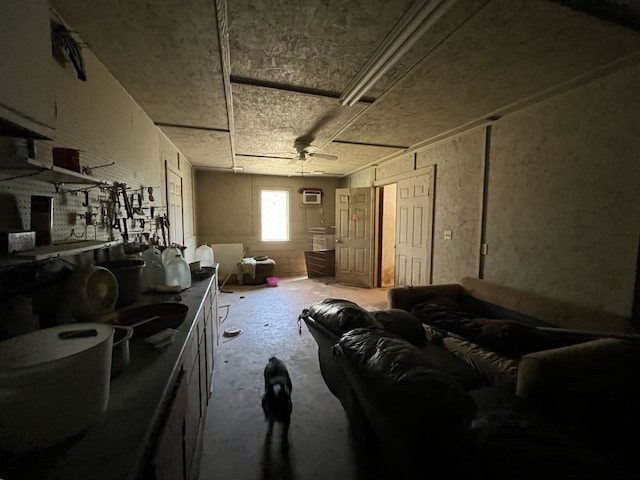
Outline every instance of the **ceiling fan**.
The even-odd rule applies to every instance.
[[[323,159],[328,160],[336,160],[339,158],[337,156],[329,154],[317,153],[318,147],[305,143],[300,142],[296,142],[294,145],[295,150],[297,151],[297,155],[291,160],[291,164],[298,161],[305,161],[310,157],[314,157]]]

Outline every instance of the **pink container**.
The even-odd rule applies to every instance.
[[[267,277],[266,279],[268,287],[276,287],[278,283],[279,279],[278,277]]]

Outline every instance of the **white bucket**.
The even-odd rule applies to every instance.
[[[113,326],[95,323],[74,323],[36,331],[0,342],[0,448],[13,453],[23,453],[50,447],[84,431],[101,419],[108,405],[112,356]]]

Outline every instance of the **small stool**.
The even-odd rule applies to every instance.
[[[253,278],[248,274],[244,272],[242,279],[242,283],[248,285],[254,285],[267,284],[266,277],[273,277],[276,263],[273,259],[268,258],[264,260],[256,260],[256,265],[255,278]]]

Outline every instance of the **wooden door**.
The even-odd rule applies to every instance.
[[[399,181],[397,185],[396,241],[395,286],[420,285],[431,284],[431,261],[432,239],[433,205],[433,169],[429,173],[412,178]]]
[[[165,162],[167,189],[167,203],[169,222],[169,240],[170,244],[176,243],[180,245],[184,245],[183,215],[182,200],[182,179],[179,172],[175,170]]]
[[[346,284],[372,288],[372,223],[373,219],[372,212],[372,198],[373,189],[369,187],[363,188],[348,188],[336,189],[336,218],[337,222],[336,231],[335,272],[336,281]]]

